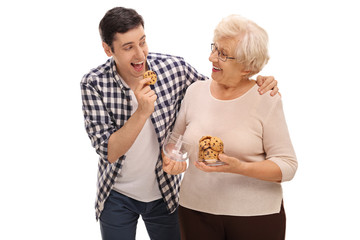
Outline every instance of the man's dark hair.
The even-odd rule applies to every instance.
[[[142,16],[137,13],[134,9],[125,8],[121,7],[116,7],[106,12],[106,13],[102,19],[99,24],[99,30],[102,41],[106,43],[109,47],[110,46],[112,51],[114,52],[112,42],[113,44],[115,33],[125,33],[130,30],[136,28],[140,25],[144,26],[144,22]]]

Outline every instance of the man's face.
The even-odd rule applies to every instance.
[[[125,33],[116,33],[113,43],[113,51],[107,44],[103,43],[104,50],[109,57],[111,56],[115,59],[117,71],[124,81],[130,85],[137,80],[141,80],[146,68],[146,61],[148,53],[148,48],[146,42],[146,38],[143,27],[140,24],[139,27],[132,29]]]

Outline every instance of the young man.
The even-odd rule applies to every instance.
[[[162,170],[161,147],[167,133],[171,131],[187,87],[192,83],[198,80],[207,80],[205,76],[200,74],[180,57],[148,52],[144,30],[144,23],[142,18],[135,10],[118,7],[108,11],[100,22],[99,28],[105,53],[110,57],[104,64],[92,70],[82,78],[81,85],[84,118],[86,130],[94,148],[99,155],[97,197],[95,206],[96,210],[96,219],[100,219],[101,234],[103,239],[135,239],[137,220],[141,214],[151,239],[180,239],[177,215],[178,195],[180,176],[169,175]],[[261,87],[265,92],[274,87],[273,95],[277,92],[276,81],[270,76]],[[143,79],[143,75],[146,70],[153,70],[157,76],[157,82],[152,86],[148,86],[149,78]]]

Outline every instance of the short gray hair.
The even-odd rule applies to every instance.
[[[267,63],[269,59],[268,50],[268,36],[265,30],[252,21],[245,18],[239,15],[234,14],[224,18],[221,21],[217,26],[214,31],[214,42],[222,38],[237,38],[239,41],[236,50],[236,60],[244,65],[246,70],[250,72],[249,77],[261,71],[262,69]]]

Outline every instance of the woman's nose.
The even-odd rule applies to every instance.
[[[209,61],[212,62],[217,62],[218,60],[218,58],[217,51],[213,51],[215,52],[211,52],[209,57]]]

